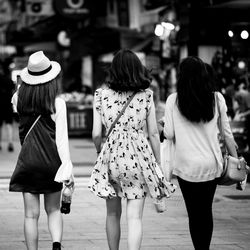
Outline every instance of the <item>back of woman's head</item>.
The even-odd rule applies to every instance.
[[[192,122],[208,122],[213,118],[214,114],[214,85],[213,76],[208,72],[205,64],[200,58],[191,56],[184,59],[181,63],[179,67],[179,74],[177,84],[177,93],[178,107],[182,115]]]
[[[22,82],[18,90],[18,97],[17,110],[19,114],[24,115],[40,114],[45,115],[52,114],[56,112],[55,105],[55,100],[58,95],[59,95],[60,91],[60,86],[58,81],[57,78],[43,84],[33,85],[27,84],[24,82]]]
[[[32,53],[29,57],[27,65],[20,73],[21,84],[18,90],[18,97],[17,110],[20,115],[24,114],[28,115],[35,114],[50,114],[55,113],[55,99],[58,94],[60,90],[59,86],[59,82],[57,80],[58,76],[61,71],[61,67],[59,63],[55,61],[51,61],[44,53],[43,51],[39,51]]]
[[[140,60],[135,53],[130,50],[126,49],[122,49],[116,53],[111,64],[109,71],[109,77],[107,82],[110,88],[119,91],[127,91],[131,90],[136,91],[148,88],[150,84],[151,80],[150,74],[146,68],[142,64]]]

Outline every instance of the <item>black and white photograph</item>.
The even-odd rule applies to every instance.
[[[250,25],[250,0],[0,0],[0,250],[214,250],[250,250]]]

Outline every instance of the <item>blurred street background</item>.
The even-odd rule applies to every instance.
[[[105,234],[105,202],[93,196],[87,189],[87,182],[96,158],[96,153],[91,138],[93,92],[105,82],[107,69],[112,61],[114,53],[122,48],[129,48],[135,52],[147,68],[151,70],[153,78],[151,87],[154,92],[157,120],[163,116],[166,97],[176,90],[176,78],[179,61],[189,55],[195,55],[214,67],[216,75],[216,89],[223,94],[227,103],[231,127],[241,154],[250,162],[249,133],[249,126],[243,114],[250,109],[249,77],[250,49],[250,0],[91,0],[0,0],[0,121],[4,120],[0,132],[0,250],[25,249],[22,225],[23,221],[23,209],[22,198],[19,193],[8,193],[9,179],[13,171],[20,148],[18,137],[18,118],[14,113],[6,119],[5,114],[12,95],[20,83],[18,76],[22,68],[26,66],[29,55],[35,51],[42,50],[52,60],[58,61],[62,67],[60,78],[62,92],[61,97],[66,101],[71,157],[73,162],[76,185],[71,214],[65,216],[64,249],[108,249]],[[215,228],[211,249],[224,250],[250,249],[250,182],[244,192],[235,191],[235,187],[218,187],[214,205]],[[144,235],[142,249],[193,249],[189,235],[187,216],[179,189],[168,203],[168,211],[157,215],[150,199],[146,202],[144,218]],[[41,214],[40,249],[50,249],[50,239],[47,232],[45,215]],[[126,224],[123,216],[121,249],[126,249]]]

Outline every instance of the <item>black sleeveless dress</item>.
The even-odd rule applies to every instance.
[[[37,122],[28,135],[24,141],[24,139],[30,128],[38,116],[20,116],[19,132],[19,136],[22,147],[18,157],[17,164],[10,180],[9,191],[18,192],[27,192],[37,194],[42,194],[56,192],[62,190],[62,183],[58,183],[54,181],[55,176],[61,164],[61,161],[57,149],[55,139],[55,122],[52,120],[50,115],[42,115]]]

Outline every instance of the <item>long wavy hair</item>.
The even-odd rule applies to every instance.
[[[19,114],[27,115],[38,114],[46,115],[55,113],[56,112],[55,105],[55,101],[56,97],[60,94],[61,89],[58,81],[57,78],[46,83],[37,85],[31,85],[24,83],[26,82],[21,82],[20,88],[18,90],[18,95],[17,110]]]
[[[110,69],[108,71],[108,78],[106,82],[108,86],[112,89],[116,91],[137,91],[145,89],[149,87],[151,82],[151,78],[150,73],[143,65],[140,60],[135,53],[130,50],[126,49],[122,49],[116,53],[112,61]]]
[[[207,70],[205,63],[198,57],[191,56],[184,59],[181,63],[179,67],[179,74],[177,82],[177,104],[181,114],[188,120],[192,122],[209,122],[214,116],[214,102],[215,104],[214,95],[214,81],[212,80],[212,76]]]

